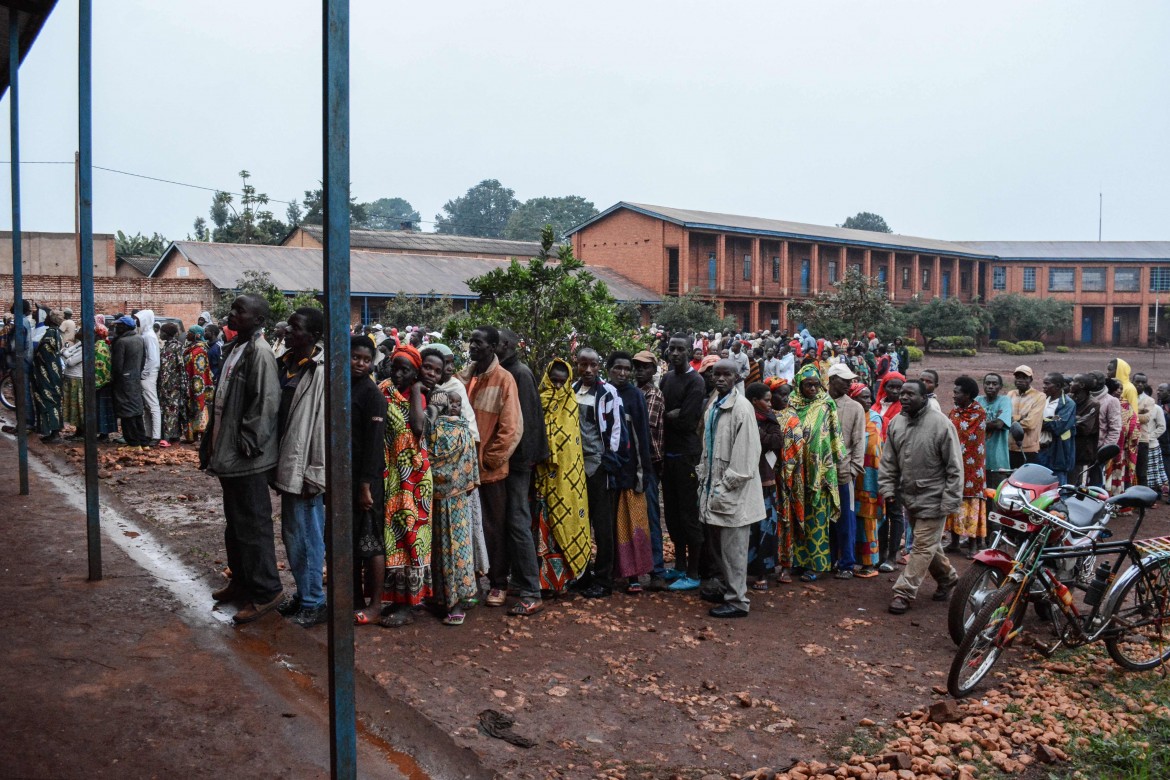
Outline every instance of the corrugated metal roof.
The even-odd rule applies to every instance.
[[[40,31],[55,7],[57,0],[23,0],[17,3],[7,3],[0,7],[0,50],[4,54],[0,55],[0,98],[6,94],[11,82],[8,56],[10,20],[12,14],[17,14],[17,25],[19,41],[19,63],[22,64]]]
[[[480,253],[528,259],[536,256],[540,250],[540,242],[509,240],[405,231],[351,230],[350,237],[351,249],[387,249],[463,253]],[[315,225],[298,226],[319,241],[323,241],[323,227]]]
[[[754,234],[790,239],[871,247],[887,250],[969,257],[988,257],[985,253],[960,243],[896,234],[891,234],[778,220],[625,202],[620,202],[571,230],[570,235],[620,209],[624,208],[694,229],[703,229]]]
[[[159,262],[159,258],[152,256],[125,256],[116,258],[118,262],[125,262],[146,276],[150,275]]]
[[[400,292],[410,295],[436,294],[450,297],[475,299],[479,297],[467,285],[468,280],[509,264],[509,260],[351,251],[351,286],[353,295],[388,297]],[[266,271],[276,286],[289,293],[322,289],[322,250],[313,248],[176,241],[164,254],[159,265],[176,251],[203,271],[216,288],[233,289],[246,270]],[[615,300],[643,303],[659,303],[662,297],[607,268],[590,266],[588,270],[606,283]]]
[[[1036,260],[1077,262],[1092,261],[1126,261],[1135,262],[1170,261],[1170,241],[1112,241],[1108,242],[1088,241],[965,241],[964,245],[1004,260]]]

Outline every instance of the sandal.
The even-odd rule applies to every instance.
[[[171,444],[165,439],[161,439],[157,446],[164,449],[171,447]]]
[[[846,580],[854,578],[854,571],[851,569],[840,569],[833,575],[835,579],[842,580]]]
[[[890,573],[895,571],[895,567],[894,564],[888,561],[882,561],[877,568],[878,572],[885,573]]]
[[[800,581],[805,583],[809,583],[816,582],[818,578],[816,573],[811,571],[804,571],[800,576]]]
[[[635,581],[628,584],[625,590],[626,594],[635,595],[643,593],[643,587],[640,582]]]
[[[485,600],[486,605],[495,607],[502,606],[506,603],[507,597],[506,593],[500,589],[493,588],[490,591]]]
[[[410,613],[410,609],[403,609],[391,612],[381,617],[378,622],[380,626],[388,628],[397,628],[406,626],[414,622],[414,618]]]
[[[791,573],[787,569],[783,569],[777,578],[777,584],[791,584],[793,580]]]
[[[753,582],[750,586],[752,590],[762,592],[766,592],[768,589],[768,582],[765,580],[760,580]]]
[[[374,621],[363,611],[358,611],[354,613],[354,622],[356,626],[371,625]]]
[[[463,625],[465,618],[465,613],[458,611],[447,613],[447,615],[441,621],[443,625],[452,626],[458,626]]]
[[[874,568],[870,566],[866,566],[854,572],[854,576],[860,578],[870,578],[878,576],[878,571]]]
[[[543,609],[543,602],[537,599],[523,598],[513,604],[513,606],[509,609],[507,614],[515,616],[530,616],[535,614]]]

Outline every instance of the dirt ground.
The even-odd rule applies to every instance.
[[[509,618],[500,609],[472,609],[463,628],[447,628],[429,616],[404,629],[358,628],[357,666],[393,695],[475,753],[487,767],[510,778],[589,777],[614,769],[629,777],[729,775],[763,766],[784,767],[799,759],[835,758],[864,718],[888,726],[902,713],[936,700],[954,651],[945,629],[946,605],[931,602],[929,582],[909,614],[898,617],[886,613],[894,576],[779,586],[753,595],[749,619],[723,622],[711,618],[697,594],[645,594],[592,602],[572,596],[550,602],[544,612],[531,618]],[[218,482],[196,470],[194,449],[184,446],[129,457],[103,447],[103,487],[132,507],[211,588],[223,583],[222,515]],[[1151,353],[1083,351],[1018,358],[985,352],[974,358],[927,358],[921,365],[940,371],[940,401],[949,408],[952,379],[965,372],[979,379],[986,370],[1006,374],[1023,361],[1039,376],[1054,369],[1068,374],[1103,368],[1116,353],[1157,382],[1170,375],[1170,356],[1160,355],[1161,371],[1151,366]],[[515,731],[537,742],[532,749],[518,748],[477,731],[478,714],[489,707],[515,716]],[[29,446],[66,469],[80,469],[80,445],[46,447],[34,439]],[[1147,517],[1145,535],[1170,534],[1170,513],[1160,506]],[[325,628],[309,630],[324,655]],[[395,712],[386,712],[384,725],[392,731]],[[951,560],[961,572],[967,562],[958,555]]]

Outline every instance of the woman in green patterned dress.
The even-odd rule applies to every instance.
[[[795,377],[798,392],[792,394],[790,403],[800,420],[800,425],[806,437],[803,464],[804,493],[801,510],[803,521],[797,528],[793,567],[802,571],[801,581],[811,582],[830,570],[830,525],[838,520],[840,509],[837,476],[837,463],[844,458],[844,447],[835,403],[824,389],[817,366],[811,363],[802,368]]]

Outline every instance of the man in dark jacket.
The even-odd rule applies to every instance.
[[[120,419],[123,438],[127,445],[140,447],[149,444],[143,417],[144,409],[141,378],[145,359],[145,347],[142,337],[136,333],[136,324],[130,316],[123,316],[115,322],[116,339],[111,346],[111,373],[113,389],[113,403],[116,416]]]
[[[1076,403],[1064,393],[1065,380],[1062,374],[1053,372],[1044,377],[1042,388],[1046,398],[1045,410],[1041,431],[1037,462],[1052,470],[1061,485],[1069,481],[1069,473],[1074,467],[1075,455]]]
[[[541,609],[541,595],[537,560],[532,532],[532,519],[529,495],[534,465],[549,458],[549,448],[540,396],[533,373],[520,359],[517,350],[519,338],[513,331],[501,328],[496,353],[501,367],[510,373],[515,381],[523,422],[523,430],[519,444],[509,459],[509,470],[505,482],[507,494],[506,539],[496,541],[489,553],[491,587],[506,589],[510,571],[519,589],[519,599],[509,611],[515,615],[532,615]]]
[[[234,617],[236,624],[251,622],[279,606],[284,592],[277,571],[268,477],[278,460],[277,417],[281,399],[275,356],[262,337],[262,329],[270,311],[266,299],[249,293],[235,298],[227,322],[237,336],[225,349],[208,425],[200,446],[200,467],[221,480],[225,518],[225,545],[232,578],[228,585],[212,594],[216,602],[247,601]]]
[[[1078,374],[1072,381],[1069,394],[1075,405],[1075,428],[1074,449],[1075,453],[1074,466],[1077,476],[1095,464],[1097,457],[1099,430],[1099,409],[1098,404],[1091,394],[1092,379],[1083,374]],[[1085,479],[1093,479],[1093,473],[1091,469]]]
[[[699,519],[697,466],[701,452],[700,422],[706,396],[705,381],[690,365],[690,343],[685,334],[676,333],[671,337],[667,350],[667,360],[671,368],[661,379],[660,386],[664,399],[664,455],[662,488],[665,521],[675,549],[675,568],[667,573],[671,590],[692,590],[700,587],[699,567],[704,531]]]

